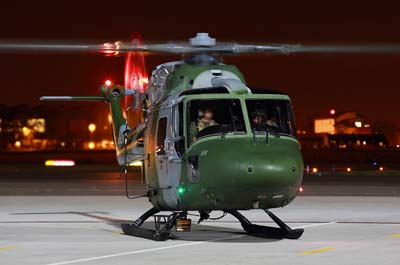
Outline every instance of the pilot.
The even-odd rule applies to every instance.
[[[198,132],[210,126],[218,125],[217,124],[213,118],[214,115],[212,110],[209,108],[208,108],[203,111],[203,116],[197,120],[197,128]]]
[[[277,118],[274,116],[272,116],[268,119],[267,117],[266,124],[267,125],[270,127],[280,128],[279,127],[279,126],[277,122]]]
[[[208,108],[201,111],[199,111],[199,117],[195,121],[191,123],[190,128],[190,140],[191,138],[193,142],[194,140],[195,142],[197,134],[202,130],[210,126],[219,125],[214,121],[213,116],[213,111],[209,108]]]
[[[252,129],[258,131],[264,131],[268,128],[267,127],[264,121],[264,115],[263,113],[259,111],[256,111],[251,114]]]

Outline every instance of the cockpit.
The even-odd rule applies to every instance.
[[[250,133],[257,134],[262,134],[269,133],[279,135],[295,135],[294,119],[291,104],[289,100],[279,99],[262,99],[258,98],[254,99],[250,98],[242,100],[237,98],[235,99],[226,99],[204,98],[202,99],[193,99],[188,101],[186,106],[187,114],[187,127],[188,145],[194,142],[198,139],[214,135],[223,135],[230,134],[237,135]],[[249,128],[245,127],[248,120]]]

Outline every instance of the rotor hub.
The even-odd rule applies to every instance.
[[[190,38],[190,45],[193,46],[215,46],[216,44],[216,40],[215,38],[211,38],[208,33],[197,33],[195,37],[194,38]]]

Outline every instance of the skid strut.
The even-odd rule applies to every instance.
[[[182,219],[186,220],[187,212],[175,212],[169,215],[155,215],[160,212],[155,208],[151,208],[136,220],[132,223],[125,223],[121,224],[121,228],[126,235],[129,235],[159,241],[165,241],[171,237],[171,229],[175,226],[178,219]],[[151,217],[152,215],[154,220],[155,229],[147,229],[141,227],[146,220]]]
[[[270,238],[279,238],[296,239],[300,238],[304,231],[304,229],[292,229],[274,214],[268,210],[264,210],[270,217],[280,228],[274,227],[264,226],[252,224],[248,219],[236,210],[227,210],[227,212],[234,216],[240,221],[243,228],[246,232],[252,235],[261,237]]]

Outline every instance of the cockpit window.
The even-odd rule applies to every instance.
[[[232,133],[230,132],[239,133],[246,133],[242,109],[238,99],[202,99],[200,100],[192,100],[187,104],[188,116],[188,144],[202,137],[219,134]]]
[[[295,130],[293,114],[291,105],[288,100],[257,99],[257,100],[250,99],[246,101],[246,105],[248,113],[252,131],[259,132],[264,132],[268,131],[272,133],[279,133],[286,134],[295,135]]]

